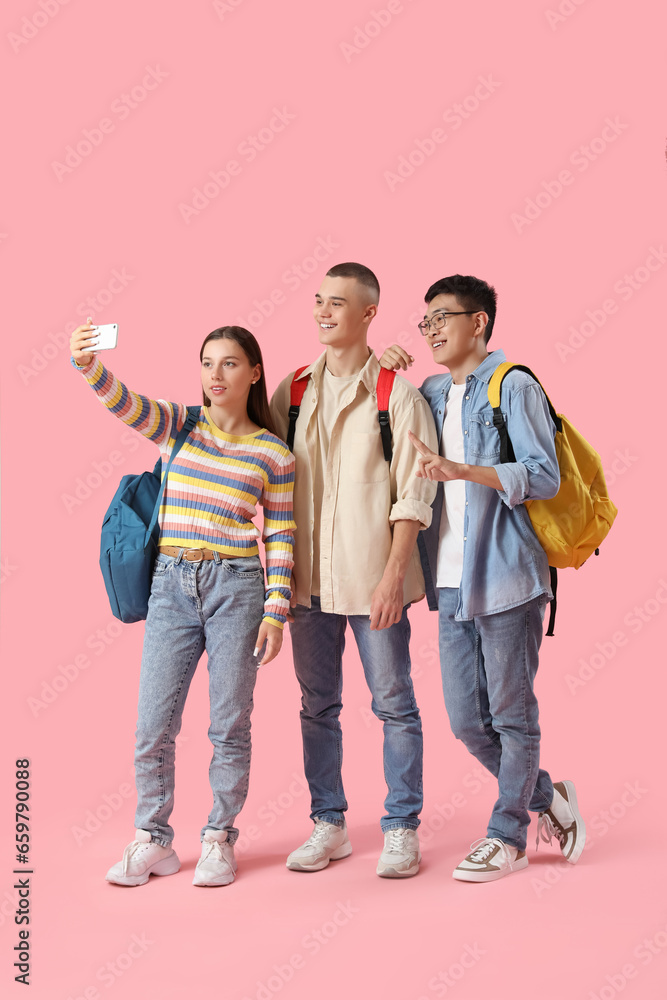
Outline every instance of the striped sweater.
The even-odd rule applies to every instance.
[[[189,548],[208,548],[227,555],[242,556],[258,555],[259,530],[253,523],[258,503],[264,507],[263,540],[265,544],[267,585],[264,618],[283,628],[291,594],[290,586],[293,561],[293,534],[295,526],[292,509],[294,458],[282,441],[265,429],[245,436],[234,436],[221,431],[210,418],[207,407],[202,407],[200,419],[179,451],[170,470],[159,513],[160,544]],[[104,405],[123,422],[157,445],[165,468],[169,460],[175,439],[187,416],[187,406],[149,398],[131,391],[96,359],[84,368],[76,365]]]

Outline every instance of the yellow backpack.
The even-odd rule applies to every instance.
[[[551,571],[553,598],[547,635],[553,635],[556,607],[557,569],[571,567],[578,569],[592,553],[599,554],[599,546],[609,532],[618,510],[608,496],[600,456],[564,416],[556,413],[546,393],[545,394],[551,417],[556,428],[555,445],[561,480],[559,491],[553,499],[526,501],[525,506],[538,539],[547,554]],[[525,366],[504,362],[494,372],[488,385],[488,397],[493,410],[493,422],[499,433],[501,446],[500,462],[515,462],[514,453],[500,405],[502,381],[509,372],[515,369],[526,372],[543,388],[533,372]]]

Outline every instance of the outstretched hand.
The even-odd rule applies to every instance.
[[[415,475],[419,478],[444,482],[463,478],[463,465],[453,462],[434,452],[410,431],[407,431],[410,441],[420,454],[419,461],[419,469]]]
[[[95,347],[98,341],[95,327],[89,317],[87,323],[81,325],[72,333],[70,343],[70,352],[73,359],[80,367],[85,367],[93,361],[95,356],[93,348]]]

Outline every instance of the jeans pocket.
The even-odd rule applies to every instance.
[[[238,577],[249,579],[258,579],[263,578],[264,572],[259,556],[236,557],[222,560],[221,565],[231,574]]]

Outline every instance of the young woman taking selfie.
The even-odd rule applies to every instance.
[[[201,832],[202,848],[192,884],[219,887],[235,880],[234,843],[239,833],[233,824],[247,796],[251,750],[250,723],[257,667],[271,661],[279,652],[290,598],[294,522],[292,512],[294,458],[273,431],[260,348],[252,334],[238,326],[225,326],[207,335],[200,352],[203,401],[199,417],[172,464],[159,513],[159,549],[152,580],[141,663],[135,765],[138,801],[135,838],[105,876],[108,881],[127,886],[146,884],[150,875],[172,875],[180,869],[169,819],[174,803],[175,743],[189,686],[203,651],[208,657],[212,757],[209,774],[214,803]],[[178,433],[186,421],[188,407],[135,394],[106,369],[95,353],[96,329],[88,322],[73,332],[70,345],[73,363],[111,413],[158,446],[165,469]],[[253,523],[259,503],[264,509],[263,537],[266,557],[266,587],[257,542],[260,533]]]

